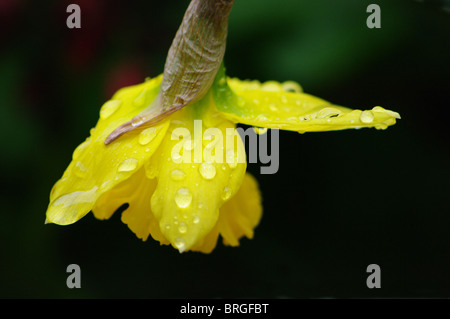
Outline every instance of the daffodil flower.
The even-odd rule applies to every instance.
[[[300,132],[328,131],[367,127],[382,129],[394,124],[400,115],[378,106],[364,111],[342,107],[302,92],[301,86],[294,82],[273,82],[243,81],[225,76],[225,69],[222,65],[216,71],[212,80],[199,98],[169,112],[153,106],[161,100],[165,74],[147,80],[143,83],[121,89],[101,108],[99,121],[87,139],[75,149],[72,160],[62,177],[54,186],[51,192],[46,222],[66,225],[74,223],[90,212],[98,219],[107,219],[124,204],[129,204],[120,219],[141,239],[146,241],[149,236],[165,245],[170,244],[181,252],[188,251],[212,252],[220,234],[225,245],[238,246],[242,237],[252,238],[262,215],[261,195],[255,178],[246,172],[245,149],[239,135],[231,147],[225,144],[215,145],[216,139],[208,135],[212,128],[220,131],[224,137],[240,123],[260,128],[279,129]],[[182,136],[183,146],[179,153],[173,151],[180,142],[179,130],[194,132],[196,121],[201,121],[201,141]],[[148,125],[133,125],[133,119],[145,118],[151,105],[158,120]],[[180,152],[183,156],[190,154],[192,162],[179,160]],[[131,128],[114,135],[117,130],[124,127],[125,122]],[[208,154],[225,160],[221,161],[212,160]],[[199,149],[203,156],[194,156]]]

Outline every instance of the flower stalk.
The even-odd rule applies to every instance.
[[[122,135],[140,126],[152,126],[174,112],[203,98],[209,90],[213,83],[222,61],[225,52],[228,29],[228,19],[234,0],[193,0],[190,4],[169,50],[164,69],[163,78],[159,93],[158,98],[143,111],[128,122],[120,126],[109,135],[105,141],[106,146]]]

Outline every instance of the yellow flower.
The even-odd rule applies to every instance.
[[[281,129],[300,132],[327,131],[366,127],[384,129],[396,122],[399,114],[377,106],[370,110],[354,110],[332,104],[321,99],[302,92],[300,86],[293,82],[278,83],[274,82],[243,81],[227,78],[223,66],[217,74],[214,83],[202,99],[171,114],[151,127],[137,127],[107,145],[104,140],[119,126],[135,117],[156,99],[160,90],[162,75],[141,84],[121,89],[100,109],[100,119],[88,138],[73,152],[73,159],[61,178],[54,186],[51,192],[46,222],[64,225],[74,223],[91,211],[99,219],[107,219],[126,202],[130,205],[122,214],[122,221],[143,241],[150,235],[162,244],[170,244],[181,252],[190,250],[208,253],[213,251],[220,233],[226,245],[237,246],[243,235],[251,239],[262,215],[261,196],[255,179],[246,172],[245,151],[240,137],[230,148],[228,144],[215,145],[216,137],[208,139],[208,128],[218,128],[224,137],[238,122],[257,127]],[[194,120],[201,120],[201,139],[185,135],[179,136],[179,132],[193,132],[197,129]],[[226,160],[222,162],[211,160],[212,155]],[[192,161],[183,161],[187,155]]]

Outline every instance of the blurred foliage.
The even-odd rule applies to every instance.
[[[450,213],[448,208],[450,148],[447,117],[450,67],[450,15],[445,9],[445,2],[375,1],[381,8],[381,29],[368,29],[366,7],[374,1],[350,0],[236,0],[230,19],[228,46],[225,61],[230,76],[264,80],[295,80],[302,84],[305,91],[336,103],[354,108],[369,108],[378,105],[400,112],[402,121],[385,131],[367,130],[303,134],[280,132],[280,171],[274,175],[260,175],[258,164],[249,164],[249,170],[259,179],[264,199],[264,215],[253,240],[243,240],[240,248],[219,247],[210,255],[190,253],[180,255],[170,247],[161,247],[152,240],[141,242],[120,220],[119,212],[109,221],[98,221],[90,214],[72,226],[43,225],[50,191],[70,161],[72,152],[96,123],[100,106],[120,87],[139,83],[162,72],[166,54],[189,1],[116,1],[96,0],[62,1],[0,0],[0,105],[2,194],[0,297],[37,298],[76,298],[135,297],[139,298],[192,297],[450,297]],[[372,263],[380,264],[382,272],[382,289],[372,290],[366,288],[366,266]],[[66,287],[66,266],[72,263],[80,264],[82,272],[82,288],[71,290]],[[68,29],[66,7],[71,3],[79,4],[82,11],[82,29]]]

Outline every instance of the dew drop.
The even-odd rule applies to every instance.
[[[362,111],[360,117],[361,122],[366,123],[370,123],[374,120],[374,116],[372,112],[370,111]]]
[[[79,161],[75,164],[76,170],[76,174],[80,177],[85,177],[88,169],[81,161]]]
[[[193,222],[194,224],[198,224],[200,220],[199,216],[195,215],[193,218]]]
[[[277,92],[282,91],[282,88],[280,84],[274,81],[270,81],[263,83],[261,86],[261,90],[266,91]]]
[[[62,205],[64,208],[68,207],[82,203],[87,203],[95,201],[96,197],[96,191],[98,190],[98,186],[94,186],[93,188],[87,191],[77,191],[67,194],[61,196],[55,200],[52,204],[52,206],[58,206]]]
[[[178,231],[183,234],[187,232],[187,227],[186,223],[182,222],[181,221],[178,227]]]
[[[179,154],[181,153],[173,152],[172,151],[171,158],[168,158],[169,162],[171,160],[175,163],[179,163],[181,160],[182,156]]]
[[[215,178],[216,172],[215,166],[211,163],[203,163],[199,166],[199,170],[202,177],[208,180]]]
[[[235,168],[237,165],[237,160],[235,156],[235,153],[233,149],[228,149],[226,153],[226,161],[228,164],[230,168]]]
[[[174,244],[176,248],[180,251],[180,253],[184,251],[186,247],[185,248],[185,243],[184,239],[180,238],[176,238]]]
[[[228,186],[224,188],[222,194],[222,198],[223,200],[227,200],[231,197],[231,193],[232,193],[230,188]]]
[[[332,108],[325,108],[316,113],[316,118],[319,119],[335,117],[339,116],[340,112],[339,110]]]
[[[134,127],[141,125],[143,123],[143,119],[140,115],[136,116],[132,119],[131,124]]]
[[[281,102],[286,104],[287,102],[288,104],[288,100],[287,97],[283,94],[281,96]]]
[[[100,117],[101,119],[105,119],[109,118],[112,114],[116,112],[119,107],[121,106],[122,102],[121,100],[110,100],[103,105],[100,111]]]
[[[183,188],[178,189],[178,190],[175,195],[175,201],[178,207],[182,208],[186,208],[187,207],[191,204],[192,200],[192,195],[188,188],[183,187]]]
[[[156,129],[153,127],[152,127],[142,131],[139,136],[139,140],[138,140],[141,145],[145,145],[151,142],[156,136]]]
[[[176,181],[180,181],[184,179],[186,176],[185,172],[182,172],[184,171],[177,169],[173,169],[171,173],[171,178]]]
[[[120,163],[119,167],[118,168],[118,172],[123,172],[132,171],[136,169],[138,162],[138,160],[133,158],[129,158]]]
[[[284,91],[289,92],[300,93],[302,92],[302,88],[301,87],[298,83],[292,81],[288,81],[283,83],[282,82],[282,87]]]

